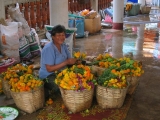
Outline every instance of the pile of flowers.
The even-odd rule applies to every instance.
[[[21,76],[20,76],[17,78],[11,78],[9,82],[9,83],[11,86],[11,91],[15,92],[19,92],[28,91],[35,90],[39,87],[43,85],[43,81],[35,77],[34,75],[30,74],[25,74]]]
[[[101,54],[100,53],[92,64],[105,69],[108,68],[110,68],[112,66],[116,66],[116,70],[120,72],[122,74],[126,76],[138,76],[138,77],[142,75],[144,72],[144,70],[142,68],[142,63],[138,61],[130,59],[129,57],[125,57],[117,59],[114,58],[109,54],[108,53],[103,55]]]
[[[64,89],[69,90],[81,90],[79,91],[86,89],[91,90],[89,89],[94,88],[94,82],[95,80],[93,78],[93,74],[92,74],[89,66],[86,66],[81,64],[79,65],[73,65],[72,67],[64,69],[64,70],[57,74],[57,76],[55,80],[55,82],[56,84]]]
[[[130,59],[130,58],[125,57],[123,58],[118,59],[118,60],[120,64],[119,68],[117,69],[121,71],[121,73],[125,74],[127,76],[135,76],[140,77],[144,72],[144,70],[142,68],[142,63],[138,61]]]
[[[111,54],[105,53],[107,54],[99,54],[95,60],[95,61],[91,64],[96,65],[102,68],[108,68],[108,67],[113,65],[118,62],[117,61],[117,60],[110,55]]]
[[[101,85],[101,86],[117,88],[123,88],[127,86],[127,83],[126,78],[129,76],[133,77],[135,76],[140,77],[144,72],[144,70],[142,68],[142,63],[138,61],[130,59],[129,57],[125,57],[118,59],[113,58],[112,56],[107,53],[108,54],[101,55],[103,54],[99,54],[93,63],[93,65],[95,65],[101,68],[104,68],[102,73],[103,74],[98,77],[97,84]]]
[[[107,69],[105,69],[102,75],[98,77],[97,84],[101,86],[112,88],[126,88],[128,84],[126,80],[125,74],[124,76],[120,71],[116,70],[116,67],[118,66],[114,65],[112,66],[111,66]]]
[[[10,80],[12,78],[16,78],[24,74],[33,74],[33,65],[25,66],[21,64],[15,64],[17,65],[7,68],[7,70],[8,71],[1,73],[1,78],[2,76],[3,80]]]
[[[11,85],[11,91],[18,92],[27,91],[34,90],[40,86],[44,85],[43,84],[43,81],[39,79],[35,76],[33,74],[33,67],[32,65],[28,66],[24,66],[21,64],[15,64],[17,65],[8,68],[7,71],[2,73],[1,76],[2,79],[8,81],[9,85]]]

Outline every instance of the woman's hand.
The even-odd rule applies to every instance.
[[[76,63],[77,59],[73,58],[70,58],[66,60],[66,64],[68,65],[72,65]]]

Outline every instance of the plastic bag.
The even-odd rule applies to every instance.
[[[113,23],[113,21],[109,15],[106,15],[105,18],[104,22],[109,23]]]
[[[29,40],[24,36],[20,38],[19,41],[19,46],[20,44],[19,50],[20,58],[23,59],[30,59],[32,56],[30,51]]]
[[[22,23],[20,22],[8,22],[6,23],[10,26],[13,24],[18,24],[18,33],[19,39],[23,37],[24,35],[24,33],[22,29]]]
[[[35,29],[32,28],[29,35],[26,36],[29,41],[30,50],[32,57],[39,56],[41,51],[40,45],[39,41],[36,36],[38,36],[36,32],[35,33]]]
[[[18,28],[18,23],[16,22],[12,23],[11,25],[7,26],[0,25],[1,37],[1,42],[2,50],[1,50],[3,54],[4,54],[9,57],[13,58],[18,62],[20,61],[19,52],[19,43]]]
[[[27,22],[20,11],[18,2],[16,5],[16,7],[10,6],[8,9],[8,13],[13,20],[17,22],[21,22],[22,23],[22,27],[25,35],[28,35],[30,32],[30,28]]]

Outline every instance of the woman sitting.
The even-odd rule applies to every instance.
[[[67,65],[71,65],[75,64],[76,60],[77,59],[71,58],[71,55],[67,47],[64,42],[65,40],[65,27],[61,25],[56,25],[58,26],[54,26],[51,32],[52,40],[52,41],[45,45],[41,52],[41,56],[40,65],[41,67],[39,71],[39,75],[40,79],[43,79],[45,83],[44,82],[45,93],[46,97],[49,97],[49,91],[53,91],[55,93],[59,90],[58,86],[54,83],[55,75],[55,71],[60,71],[66,67]]]

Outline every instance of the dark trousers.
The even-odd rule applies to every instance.
[[[59,92],[59,88],[57,84],[55,84],[55,80],[56,76],[54,73],[50,75],[45,79],[44,78],[44,83],[45,97],[48,98],[49,98],[51,94],[57,94],[55,93]]]

